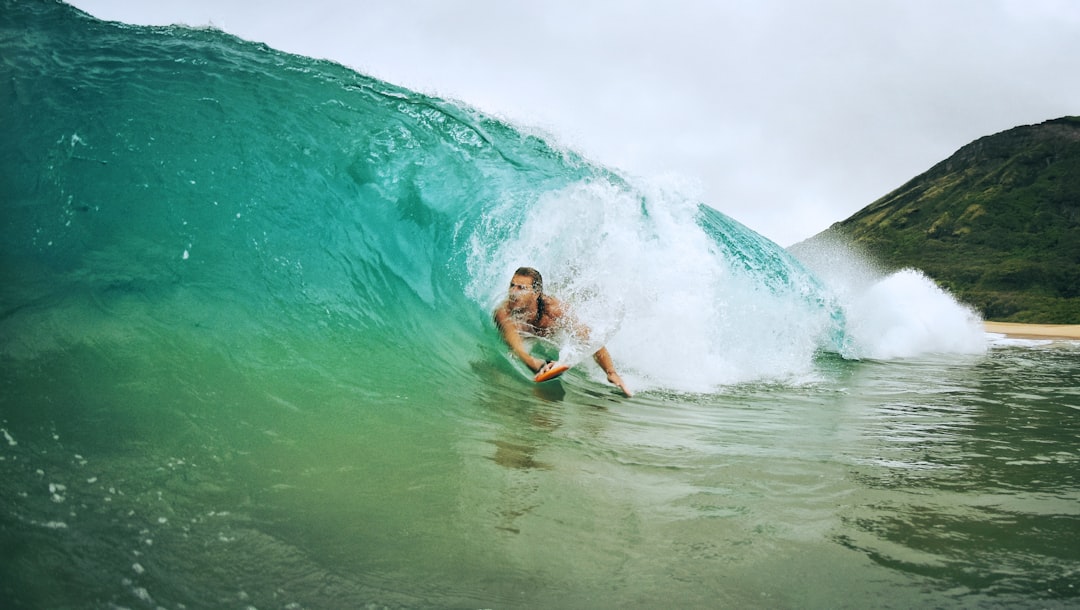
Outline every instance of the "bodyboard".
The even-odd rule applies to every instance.
[[[533,380],[538,383],[550,380],[556,378],[568,370],[571,366],[556,362],[551,368],[546,371],[536,374]]]

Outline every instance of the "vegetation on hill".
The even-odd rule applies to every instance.
[[[812,239],[845,238],[864,248],[890,269],[909,267],[920,269],[959,298],[979,309],[987,320],[1042,323],[1080,323],[1080,117],[1065,117],[1035,125],[1018,127],[973,141],[943,162]]]

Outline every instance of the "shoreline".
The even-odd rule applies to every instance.
[[[1039,339],[1061,339],[1080,340],[1080,325],[1072,324],[1037,324],[997,322],[985,321],[984,326],[985,331],[990,333],[1003,334],[1010,338]]]

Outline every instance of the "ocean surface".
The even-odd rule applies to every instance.
[[[552,136],[486,115],[465,104],[415,93],[329,62],[290,55],[213,30],[104,23],[59,2],[2,0],[0,18],[0,608],[1062,608],[1080,605],[1080,342],[1011,340],[983,332],[979,317],[913,269],[887,275],[843,244],[788,252],[722,213],[724,202],[702,202],[675,182],[641,178],[586,160]],[[533,265],[590,330],[590,342],[535,346],[580,364],[558,381],[535,385],[496,334],[489,317],[519,265]],[[629,400],[613,389],[587,355],[605,343],[635,396]]]

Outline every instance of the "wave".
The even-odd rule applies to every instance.
[[[920,275],[904,274],[857,285],[813,272],[780,247],[672,184],[637,178],[590,162],[557,143],[484,114],[464,104],[415,93],[329,62],[290,55],[210,29],[129,26],[99,21],[61,3],[8,2],[1,17],[4,115],[0,169],[4,208],[2,353],[24,361],[52,351],[85,348],[141,350],[149,343],[194,345],[223,355],[242,370],[329,369],[323,377],[387,389],[411,383],[456,384],[469,363],[500,361],[504,350],[488,321],[514,268],[525,264],[543,270],[548,284],[594,332],[584,353],[605,342],[633,387],[707,393],[728,384],[762,380],[797,381],[813,377],[818,355],[833,352],[847,358],[907,356],[925,351],[984,349],[976,317]],[[951,329],[928,328],[926,320],[946,320]],[[847,258],[833,267],[857,267],[859,261]],[[897,304],[890,315],[879,304]]]

